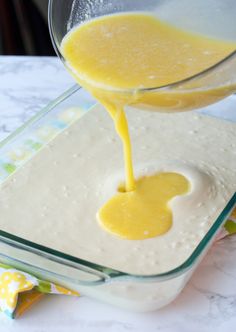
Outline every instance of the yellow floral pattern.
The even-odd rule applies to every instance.
[[[231,215],[231,219],[235,220],[236,222],[236,210],[235,208]]]
[[[58,117],[59,120],[66,124],[70,124],[81,117],[86,111],[82,108],[76,107],[71,107],[66,110],[66,112],[61,113]]]
[[[9,152],[8,155],[8,156],[11,160],[12,161],[16,163],[19,161],[22,161],[28,159],[31,155],[32,154],[31,150],[30,150],[26,148],[20,148]]]
[[[1,274],[0,279],[0,285],[1,289],[0,292],[0,296],[1,300],[6,302],[6,306],[13,308],[16,306],[18,293],[25,291],[30,290],[34,287],[34,284],[30,281],[27,280],[24,274],[15,272],[10,272],[8,271]]]
[[[26,310],[34,303],[41,299],[44,293],[48,293],[70,295],[79,296],[79,293],[65,288],[61,286],[45,281],[43,281],[25,272],[19,271],[4,265],[0,263],[0,310],[12,318],[20,315]]]
[[[65,288],[58,285],[55,285],[55,289],[53,293],[56,293],[60,294],[69,295],[79,296],[79,293],[75,291],[69,290]]]

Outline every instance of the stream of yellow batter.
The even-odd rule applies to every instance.
[[[236,48],[235,44],[211,39],[185,32],[160,21],[153,16],[140,13],[126,13],[106,16],[89,21],[79,26],[68,33],[63,40],[61,47],[62,53],[72,74],[79,83],[90,91],[105,107],[113,119],[116,130],[123,142],[126,175],[125,192],[119,192],[106,203],[98,212],[99,222],[106,230],[126,239],[144,239],[163,234],[168,231],[172,223],[172,214],[168,203],[174,196],[186,194],[191,186],[183,175],[175,173],[166,173],[156,174],[141,178],[135,181],[133,170],[131,145],[127,121],[124,111],[124,106],[143,98],[143,93],[137,93],[137,89],[155,87],[175,82],[191,76],[207,68],[222,59]],[[145,97],[145,103],[152,103],[160,100],[159,95],[147,95]],[[136,93],[127,93],[127,89],[134,89]],[[205,98],[209,97],[213,90],[205,94]],[[167,98],[161,101],[164,107],[165,100],[169,100],[167,91]],[[216,99],[219,92],[214,91]]]

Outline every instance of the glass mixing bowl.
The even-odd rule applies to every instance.
[[[150,13],[160,19],[184,30],[214,38],[236,42],[236,27],[235,23],[236,7],[236,1],[230,0],[144,0],[49,0],[49,24],[50,32],[53,44],[58,55],[69,70],[65,60],[61,52],[60,45],[63,38],[68,32],[76,26],[93,18],[110,14],[130,11]],[[211,104],[226,97],[236,91],[236,50],[221,61],[189,78],[163,86],[155,86],[150,88],[136,89],[117,89],[102,91],[102,95],[106,94],[109,99],[115,98],[139,108],[167,112],[191,110]]]

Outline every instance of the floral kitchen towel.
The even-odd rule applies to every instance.
[[[79,293],[64,288],[55,284],[45,281],[43,281],[25,272],[17,270],[3,264],[0,264],[0,310],[8,316],[14,318],[20,315],[33,305],[34,303],[38,301],[46,294],[64,294],[68,295],[79,296]]]

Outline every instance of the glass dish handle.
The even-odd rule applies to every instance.
[[[101,284],[110,280],[114,273],[110,274],[110,270],[95,264],[91,263],[90,266],[85,266],[82,260],[69,256],[68,257],[64,254],[57,252],[57,257],[55,257],[55,252],[50,249],[42,247],[43,250],[39,250],[41,246],[34,244],[34,248],[32,248],[32,244],[27,245],[27,241],[21,239],[21,243],[19,243],[19,238],[17,238],[17,242],[11,239],[15,237],[0,230],[0,262],[33,275],[43,280],[47,280],[68,287],[68,283],[71,283],[75,285],[81,285],[88,286]],[[117,276],[121,274],[118,271]]]

